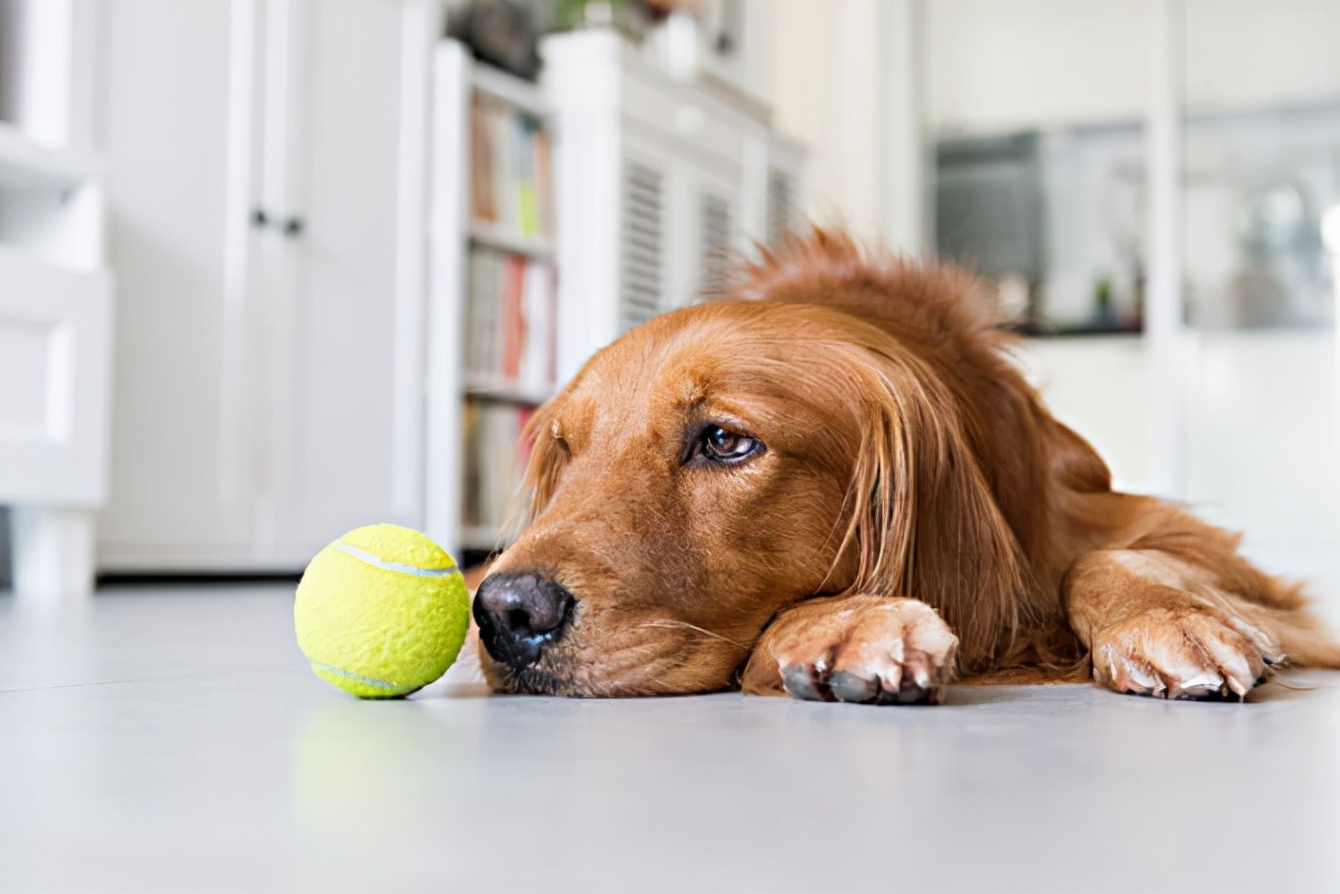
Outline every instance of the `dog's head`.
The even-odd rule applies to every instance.
[[[482,584],[475,602],[484,672],[498,690],[579,695],[634,695],[727,689],[767,622],[786,606],[816,594],[858,591],[915,595],[937,605],[959,629],[968,649],[998,628],[1020,581],[1016,549],[981,470],[972,442],[982,420],[966,419],[955,376],[937,350],[922,351],[873,318],[843,307],[811,280],[793,297],[774,293],[769,300],[722,300],[673,312],[632,331],[596,355],[562,393],[536,413],[526,434],[534,442],[526,479],[530,497],[528,523]],[[974,611],[959,619],[945,599],[973,588]]]

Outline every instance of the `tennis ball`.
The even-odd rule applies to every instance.
[[[308,565],[297,588],[294,616],[298,643],[317,675],[331,684],[361,698],[396,698],[405,696],[440,678],[458,655],[468,628],[469,598],[466,584],[452,557],[423,534],[390,523],[357,528],[321,550]]]

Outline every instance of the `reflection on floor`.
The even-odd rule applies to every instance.
[[[1340,673],[1295,672],[1245,705],[1176,704],[1111,695],[1089,687],[957,688],[943,708],[876,709],[724,695],[622,702],[490,697],[479,688],[446,681],[403,703],[360,703],[326,686],[309,672],[291,639],[291,587],[112,590],[83,608],[45,609],[0,596],[0,890],[428,890],[569,891],[860,890],[1131,891],[1336,890],[1340,871]]]

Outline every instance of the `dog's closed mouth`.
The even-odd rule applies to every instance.
[[[500,690],[505,693],[519,695],[583,695],[570,682],[534,667],[526,667],[520,669],[506,668],[500,675]]]

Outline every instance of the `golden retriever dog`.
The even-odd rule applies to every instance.
[[[1113,492],[1108,468],[1090,445],[1052,417],[1002,349],[1010,337],[977,309],[974,280],[956,269],[924,267],[886,253],[866,252],[843,233],[816,230],[745,266],[719,299],[656,317],[599,352],[531,421],[525,527],[479,587],[474,606],[485,676],[496,690],[581,696],[635,696],[727,690],[872,704],[935,703],[954,676],[1055,679],[1085,675],[1118,692],[1182,699],[1240,699],[1281,664],[1340,666],[1340,648],[1307,612],[1301,589],[1257,570],[1237,553],[1239,539],[1155,498]]]

